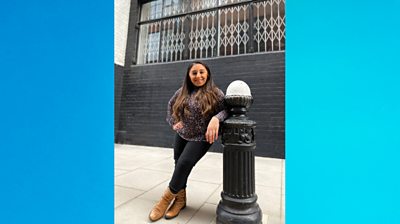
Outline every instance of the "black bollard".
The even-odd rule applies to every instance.
[[[221,199],[217,208],[217,224],[239,224],[262,223],[262,212],[257,202],[257,196],[255,193],[255,151],[256,145],[254,140],[255,134],[254,130],[257,123],[247,118],[246,113],[253,101],[249,88],[246,83],[239,81],[234,81],[229,86],[225,97],[225,101],[230,109],[230,117],[224,121],[222,127],[223,161],[223,190],[221,193]]]

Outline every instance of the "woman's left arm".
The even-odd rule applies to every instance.
[[[219,89],[218,90],[218,104],[216,108],[217,115],[216,113],[215,117],[221,122],[223,122],[228,116],[228,111],[227,107],[225,103],[224,97],[224,93]]]
[[[208,125],[206,135],[206,141],[210,143],[211,144],[218,139],[219,124],[225,120],[228,116],[227,108],[225,104],[224,97],[224,95],[222,91],[218,89],[218,103],[216,109],[218,113],[214,116],[213,116]]]

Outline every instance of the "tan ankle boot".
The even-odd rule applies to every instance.
[[[158,220],[163,217],[168,207],[172,201],[176,196],[176,194],[173,194],[168,187],[165,191],[159,202],[155,205],[149,215],[149,219],[152,221],[154,221]]]
[[[166,219],[171,219],[177,216],[178,216],[179,212],[186,207],[186,193],[185,189],[183,189],[178,192],[176,197],[175,200],[170,208],[167,212],[165,216]]]

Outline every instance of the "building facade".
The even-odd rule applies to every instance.
[[[117,0],[116,6],[116,20],[129,18],[127,23],[116,22],[116,40],[122,42],[116,50],[115,71],[115,143],[169,147],[173,147],[174,133],[165,121],[168,100],[181,85],[188,65],[191,61],[198,60],[204,61],[210,67],[215,83],[224,91],[233,80],[243,80],[250,86],[254,101],[247,116],[257,122],[256,133],[256,155],[279,158],[285,158],[285,0],[250,1],[236,0],[157,0],[153,1]],[[222,147],[219,141],[213,144],[211,151],[221,151]],[[123,39],[117,35],[125,35]]]

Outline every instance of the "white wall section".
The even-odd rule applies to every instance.
[[[120,66],[124,66],[127,41],[128,26],[129,20],[130,4],[130,0],[114,0],[114,63],[120,65]]]

